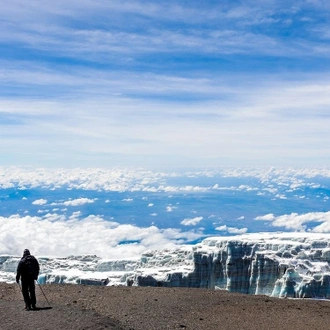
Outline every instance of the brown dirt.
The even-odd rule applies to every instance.
[[[7,330],[22,329],[26,330],[85,329],[119,329],[144,330],[181,329],[200,330],[217,329],[265,330],[289,328],[291,330],[309,330],[313,329],[324,330],[330,328],[330,301],[296,299],[280,299],[263,296],[252,296],[202,289],[134,287],[105,287],[70,285],[44,285],[42,288],[52,308],[48,308],[48,303],[37,285],[38,311],[25,311],[21,293],[17,285],[0,283],[0,330]]]

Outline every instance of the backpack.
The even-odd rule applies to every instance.
[[[24,273],[29,276],[33,277],[35,275],[36,271],[35,265],[35,261],[33,257],[29,255],[30,256],[25,257],[24,266]]]

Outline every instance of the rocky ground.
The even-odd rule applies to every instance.
[[[252,296],[202,289],[135,287],[105,287],[70,285],[47,285],[41,286],[47,299],[37,285],[38,311],[25,311],[20,288],[15,284],[0,283],[0,330],[22,329],[26,330],[81,329],[132,329],[136,330],[187,329],[201,330],[216,329],[235,329],[250,330],[263,329],[267,330],[288,328],[292,330],[299,329],[312,329],[325,330],[330,328],[330,301],[322,300],[301,300],[271,298],[266,296]]]

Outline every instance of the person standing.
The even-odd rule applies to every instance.
[[[23,256],[20,261],[17,268],[16,280],[17,284],[21,278],[22,292],[26,307],[24,308],[27,310],[36,309],[35,281],[38,279],[39,271],[39,264],[36,258],[32,255],[31,255],[29,249],[24,249]]]

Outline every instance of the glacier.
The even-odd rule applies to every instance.
[[[52,283],[67,283],[93,285],[155,286],[170,287],[187,287],[217,289],[256,295],[265,295],[277,297],[330,299],[330,234],[304,233],[257,233],[226,237],[209,237],[195,245],[183,245],[173,249],[167,249],[147,252],[137,258],[121,259],[102,259],[94,255],[69,256],[64,258],[57,258],[37,256],[41,267],[41,271],[38,280],[39,284]],[[0,281],[14,282],[16,269],[20,256],[0,255]]]

